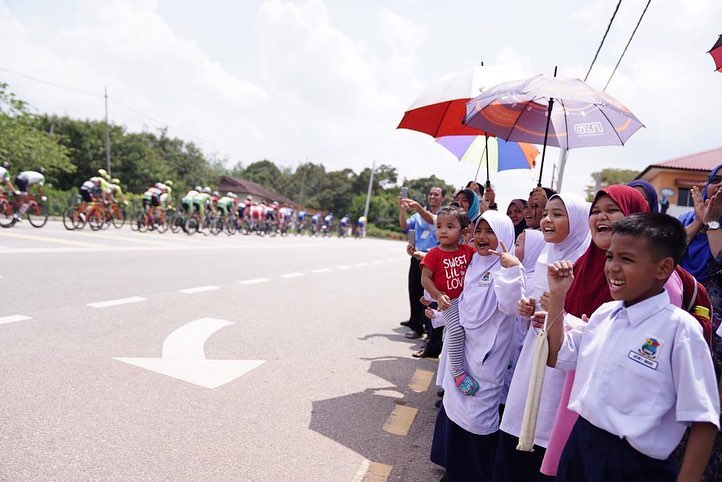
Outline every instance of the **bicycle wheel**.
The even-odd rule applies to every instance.
[[[13,215],[14,211],[12,206],[10,202],[5,199],[0,199],[0,226],[4,228],[8,228],[14,225],[16,221]]]
[[[161,214],[156,221],[155,227],[156,227],[158,233],[163,233],[168,230],[169,226],[169,221],[165,214]]]
[[[170,219],[169,225],[171,232],[176,233],[180,231],[183,227],[183,223],[182,214],[177,211],[173,215]]]
[[[126,220],[126,215],[125,210],[117,206],[112,210],[112,223],[115,228],[121,228],[124,224]]]
[[[144,224],[145,219],[144,221],[143,211],[141,210],[135,213],[131,219],[131,221],[130,226],[132,231],[139,231],[140,229],[140,223]]]
[[[226,220],[225,222],[224,229],[227,235],[232,235],[236,234],[237,228],[237,219],[233,216],[229,216]]]
[[[185,228],[187,235],[191,235],[198,231],[200,226],[200,220],[197,214],[193,213],[190,217],[188,217],[185,223]]]
[[[76,223],[73,216],[77,216],[76,209],[73,207],[68,207],[63,213],[63,223],[64,227],[68,230],[72,230],[76,229]]]
[[[88,216],[87,221],[92,231],[97,231],[101,229],[105,223],[104,215],[98,210],[93,210]]]
[[[33,227],[39,228],[43,227],[47,223],[48,217],[48,211],[46,203],[39,204],[33,201],[30,206],[27,212],[27,216],[28,220]]]

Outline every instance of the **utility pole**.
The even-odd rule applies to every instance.
[[[561,192],[562,182],[568,155],[568,149],[560,148],[560,154],[558,163],[559,169],[557,175],[556,188],[555,188],[557,192]]]
[[[306,163],[300,166],[301,167],[303,168],[303,174],[299,197],[299,204],[303,206],[303,201],[305,185],[308,166],[308,156],[306,159]]]
[[[368,219],[368,214],[372,189],[374,173],[375,169],[375,161],[373,161],[369,182],[366,201],[365,206],[364,213],[364,217]]]
[[[112,175],[111,171],[110,148],[109,130],[108,117],[108,106],[107,85],[105,88],[105,138],[106,160],[106,169],[110,177]]]

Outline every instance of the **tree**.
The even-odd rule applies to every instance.
[[[619,184],[625,184],[635,178],[639,172],[635,170],[607,168],[591,174],[593,184],[586,186],[587,199],[591,201],[597,190],[610,185]]]
[[[50,129],[45,129],[38,117],[30,113],[28,105],[8,90],[8,85],[0,82],[0,160],[11,162],[12,170],[16,172],[44,167],[49,182],[54,183],[62,173],[75,171],[75,167],[70,161],[67,149],[59,143],[59,136]]]

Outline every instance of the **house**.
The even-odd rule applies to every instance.
[[[709,174],[717,165],[722,164],[722,148],[713,149],[680,157],[650,165],[639,174],[635,179],[642,179],[651,183],[658,192],[660,200],[666,195],[670,202],[668,214],[676,216],[692,209],[691,188],[696,185],[702,188],[706,183]]]
[[[228,192],[233,192],[242,200],[249,196],[256,202],[264,202],[269,203],[276,201],[281,204],[285,204],[294,209],[298,209],[300,206],[292,200],[273,191],[261,185],[251,181],[229,176],[222,176],[218,184],[218,191],[223,193]]]

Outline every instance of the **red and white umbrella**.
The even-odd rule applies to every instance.
[[[468,135],[485,135],[484,131],[462,124],[466,114],[466,104],[473,98],[479,95],[483,86],[483,76],[481,67],[477,67],[471,70],[446,76],[429,85],[407,110],[397,128],[402,129],[408,129],[424,133],[436,138],[445,136]]]

